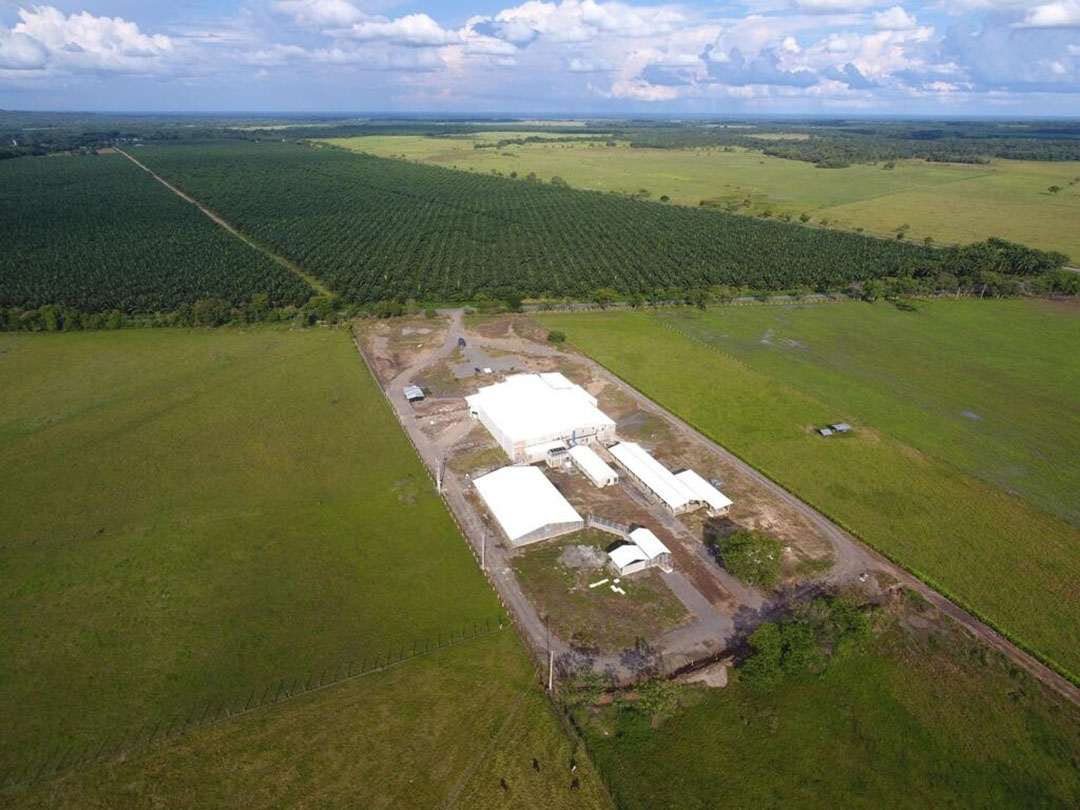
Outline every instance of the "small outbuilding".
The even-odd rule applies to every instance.
[[[404,387],[404,396],[409,403],[425,400],[425,395],[423,391],[420,387],[413,385]]]
[[[834,432],[839,433],[844,433],[852,431],[852,427],[850,424],[841,422],[842,423],[836,423],[829,426]]]
[[[642,571],[649,567],[649,561],[647,555],[635,543],[625,543],[608,552],[610,567],[619,576],[625,576]]]
[[[669,573],[672,569],[672,559],[670,551],[649,528],[639,527],[632,530],[628,535],[630,539],[646,556],[650,567],[658,567]]]
[[[548,479],[539,468],[528,466],[507,466],[476,479],[474,485],[481,499],[512,545],[520,546],[555,537],[584,528],[584,520]]]
[[[574,464],[590,481],[593,485],[599,488],[616,484],[618,480],[618,473],[609,465],[590,447],[586,445],[580,444],[574,446],[569,449],[570,458]]]

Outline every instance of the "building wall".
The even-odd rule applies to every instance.
[[[507,538],[512,546],[517,547],[542,541],[584,529],[584,520],[568,522],[548,524],[516,539]]]

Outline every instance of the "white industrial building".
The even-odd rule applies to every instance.
[[[626,576],[651,567],[658,567],[669,573],[672,569],[672,559],[670,551],[648,528],[639,527],[629,532],[627,543],[617,547],[608,553],[610,565],[619,576]]]
[[[616,484],[618,480],[618,473],[609,465],[589,446],[583,444],[579,444],[569,448],[569,456],[574,464],[591,482],[595,486],[599,488]]]
[[[545,460],[549,451],[591,440],[600,442],[615,441],[615,422],[598,409],[596,398],[559,372],[542,374],[521,374],[510,376],[503,382],[481,388],[476,394],[466,398],[472,416],[483,424],[514,463],[532,463]]]
[[[710,515],[716,516],[725,514],[733,501],[717,489],[710,483],[693,470],[688,469],[675,474],[675,478],[684,484],[690,491],[694,493],[697,499],[705,504]]]
[[[654,458],[638,444],[630,442],[623,442],[609,448],[609,452],[634,480],[664,503],[675,515],[696,509],[699,505],[696,495],[666,467]]]
[[[584,521],[574,508],[559,492],[539,468],[527,466],[507,466],[474,480],[478,494],[512,545],[522,546],[585,528]]]

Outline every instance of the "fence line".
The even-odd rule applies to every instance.
[[[110,732],[101,742],[89,741],[67,747],[56,745],[46,748],[47,753],[0,771],[0,791],[33,783],[79,766],[145,750],[154,744],[180,736],[188,731],[213,726],[273,704],[280,703],[387,669],[392,666],[500,632],[506,627],[503,616],[465,623],[431,639],[417,639],[408,644],[399,642],[389,645],[386,650],[311,670],[307,674],[281,678],[224,699],[214,698],[184,714],[162,718],[152,725],[148,723],[115,737]]]

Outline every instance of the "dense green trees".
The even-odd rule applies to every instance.
[[[4,236],[4,249],[0,253],[0,307],[31,309],[53,304],[61,313],[44,312],[45,328],[57,327],[64,308],[90,313],[116,309],[128,313],[170,310],[204,299],[220,299],[227,308],[249,300],[257,292],[264,292],[272,305],[301,304],[312,292],[306,283],[227,233],[119,155],[86,157],[25,158],[0,162],[0,231]]]
[[[927,247],[682,207],[676,207],[533,182],[528,183],[295,144],[228,144],[152,147],[140,152],[143,160],[260,241],[314,273],[348,302],[361,303],[399,297],[467,302],[482,292],[494,300],[506,300],[511,294],[568,296],[611,300],[609,290],[621,296],[726,285],[764,290],[796,288],[844,289],[853,281],[885,277],[936,277],[957,255]]]
[[[723,565],[733,576],[750,585],[770,587],[778,582],[782,552],[782,544],[775,538],[760,531],[740,530],[733,533],[715,537],[712,541],[713,546]]]

